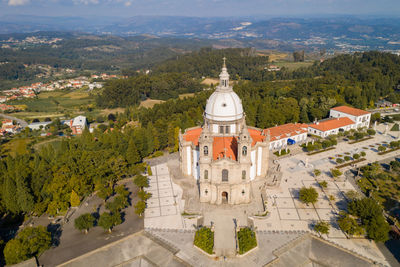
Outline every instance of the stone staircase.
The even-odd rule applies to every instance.
[[[228,216],[222,216],[215,221],[214,230],[214,251],[217,256],[234,257],[236,254],[236,236],[235,225],[232,217]]]

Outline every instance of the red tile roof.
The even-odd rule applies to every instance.
[[[225,154],[227,158],[231,158],[231,159],[236,161],[237,157],[237,138],[233,136],[228,136],[226,137],[214,137],[213,144],[213,159],[216,160],[220,158],[223,158]]]
[[[199,128],[191,129],[186,131],[184,135],[184,136],[185,141],[191,142],[196,146],[198,146],[199,142],[198,142],[200,134],[201,136],[202,129],[200,126]]]
[[[261,131],[254,129],[249,128],[248,130],[251,137],[253,141],[251,145],[254,146],[257,142],[261,142],[265,140],[266,136],[264,136],[262,135],[262,131]]]
[[[269,130],[270,137],[270,141],[272,141],[290,137],[298,135],[303,133],[307,133],[307,131],[308,125],[299,123],[293,124],[294,123],[290,123],[286,124],[273,127],[268,128],[263,130],[264,135],[267,135]]]
[[[344,113],[355,116],[359,116],[369,114],[371,113],[360,109],[355,108],[346,106],[338,106],[340,107],[335,107],[331,109],[333,110]]]
[[[310,124],[309,127],[325,132],[331,130],[346,126],[354,124],[354,121],[347,117],[343,117],[339,118],[334,118],[319,122],[318,124],[314,123],[315,124]]]

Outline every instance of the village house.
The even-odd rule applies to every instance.
[[[72,134],[82,134],[84,130],[84,129],[88,127],[88,123],[86,117],[84,116],[78,116],[71,120],[70,121],[70,125],[69,125],[72,131]]]

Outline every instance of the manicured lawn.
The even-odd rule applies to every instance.
[[[201,249],[209,254],[213,254],[214,240],[214,232],[212,232],[210,228],[206,227],[203,227],[196,231],[194,241],[194,245]]]
[[[253,231],[249,228],[242,228],[238,233],[239,250],[239,254],[243,254],[256,247],[257,246],[257,242],[255,232]]]

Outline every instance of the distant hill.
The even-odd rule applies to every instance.
[[[162,36],[191,38],[248,40],[252,42],[262,40],[275,40],[282,45],[286,44],[311,47],[321,47],[355,51],[377,49],[400,49],[400,18],[357,17],[349,16],[335,16],[320,18],[212,18],[155,16],[138,16],[130,18],[98,17],[51,17],[29,16],[13,16],[0,17],[0,33],[30,32],[41,31],[68,31],[83,32],[95,34],[110,34],[124,36],[147,34],[162,37]],[[257,42],[251,44],[257,46]]]

